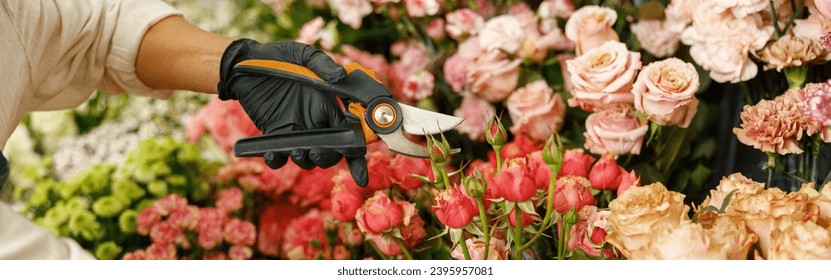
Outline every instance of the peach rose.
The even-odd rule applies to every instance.
[[[455,116],[465,119],[465,121],[456,128],[459,132],[468,136],[471,140],[480,141],[484,141],[485,139],[486,122],[495,115],[495,109],[493,105],[483,99],[473,95],[463,96],[461,106],[454,111]]]
[[[609,152],[616,155],[631,154],[639,154],[643,143],[643,139],[649,127],[644,120],[632,115],[632,111],[630,107],[617,107],[590,114],[586,121],[586,131],[584,135],[586,139],[585,148],[594,154],[603,154]]]
[[[573,59],[566,61],[568,73],[573,87],[572,92],[573,98],[568,100],[569,105],[573,107],[578,106],[587,111],[599,110],[622,104],[631,104],[634,98],[631,92],[632,88],[632,83],[635,79],[637,71],[641,69],[640,53],[630,52],[624,43],[610,41],[597,48],[591,50]]]
[[[607,220],[610,225],[611,231],[607,237],[607,241],[620,249],[624,256],[632,258],[633,254],[645,248],[653,238],[656,230],[663,228],[670,228],[679,226],[684,221],[688,221],[689,206],[684,204],[684,194],[668,191],[662,183],[656,183],[645,186],[630,189],[623,193],[609,204],[611,213]]]
[[[599,47],[609,41],[619,41],[619,36],[612,27],[617,19],[617,13],[611,8],[595,6],[583,6],[572,14],[567,21],[565,27],[565,34],[568,39],[576,43],[576,54],[581,55],[592,49]]]
[[[588,178],[590,169],[595,160],[593,156],[586,154],[584,150],[580,148],[566,150],[563,156],[563,164],[557,176],[562,176],[573,175]]]
[[[451,228],[463,228],[469,224],[475,216],[479,215],[477,203],[474,199],[464,193],[460,185],[456,185],[439,192],[433,189],[434,195],[434,203],[431,208],[441,223]]]
[[[594,206],[596,202],[591,192],[591,183],[585,177],[568,176],[558,178],[555,184],[553,207],[559,213],[564,214],[573,209],[579,210],[586,206]]]
[[[657,229],[652,240],[643,251],[636,252],[630,259],[665,260],[720,260],[727,259],[726,251],[723,247],[713,246],[713,242],[700,224],[689,222],[684,222],[676,226]]]
[[[484,260],[484,253],[485,243],[483,237],[467,238],[464,244],[457,244],[452,251],[451,255],[454,259],[461,260],[465,259],[461,246],[466,245],[470,254],[471,260]],[[510,248],[504,240],[496,238],[491,238],[488,251],[488,260],[508,260]]]
[[[397,202],[392,200],[381,191],[377,191],[374,196],[365,201],[362,207],[357,210],[355,217],[359,229],[363,232],[369,234],[379,234],[383,232],[387,232],[395,228],[401,227],[404,223],[404,217],[409,216],[409,212],[414,211],[414,205],[404,202]]]
[[[487,51],[503,51],[509,54],[514,54],[519,51],[525,38],[525,32],[520,32],[521,28],[520,22],[513,16],[509,15],[503,15],[489,19],[479,33],[478,38],[479,47]]]
[[[502,197],[511,202],[522,202],[530,200],[536,193],[536,187],[534,178],[530,174],[525,158],[513,158],[504,163],[504,166],[499,175],[493,177],[488,183],[488,188],[493,190],[495,194]]]
[[[827,229],[810,222],[803,223],[795,223],[781,230],[775,230],[772,235],[771,247],[767,256],[769,260],[827,260],[831,259],[831,233]]]
[[[823,226],[827,226],[831,225],[831,183],[828,183],[818,191],[812,186],[805,185],[798,191],[806,194],[810,200],[811,203],[819,208],[819,217],[818,224]]]
[[[712,242],[712,247],[721,248],[725,251],[727,259],[734,260],[743,260],[747,259],[748,253],[753,245],[758,241],[758,236],[748,230],[742,218],[738,216],[720,215],[709,226],[705,226],[706,232]]]
[[[675,53],[679,47],[681,36],[684,26],[667,20],[641,20],[631,26],[631,30],[635,35],[644,50],[657,57],[667,57]]]
[[[634,103],[637,110],[645,113],[649,119],[663,126],[672,125],[677,125],[682,128],[688,127],[697,111],[698,100],[694,97],[699,87],[699,77],[693,65],[676,58],[671,58],[651,63],[642,69],[633,87]]]
[[[507,100],[507,107],[513,123],[511,131],[516,134],[524,134],[537,141],[543,142],[562,127],[565,115],[566,107],[561,95],[553,91],[544,80],[538,80],[516,90]]]
[[[498,102],[503,100],[515,90],[518,82],[521,61],[518,59],[510,59],[500,52],[488,52],[483,54],[467,66],[467,73],[466,86],[472,93],[490,102]]]
[[[710,195],[702,202],[703,207],[709,206],[713,206],[720,209],[724,200],[729,193],[735,191],[732,196],[731,202],[738,198],[752,196],[762,193],[765,187],[765,183],[756,182],[746,177],[740,173],[734,173],[722,178],[718,186],[714,189],[710,190]]]

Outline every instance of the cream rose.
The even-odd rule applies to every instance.
[[[736,203],[732,202],[739,198],[757,195],[763,192],[765,184],[751,180],[740,173],[734,173],[722,178],[718,186],[714,189],[710,191],[710,195],[706,198],[702,204],[704,207],[709,206],[713,206],[720,209],[728,194],[734,191],[731,200],[731,205]]]
[[[811,222],[795,223],[781,230],[775,230],[772,235],[771,247],[768,253],[768,259],[773,260],[827,260],[831,259],[831,233],[826,229]]]
[[[583,146],[593,154],[602,154],[609,152],[616,155],[631,154],[639,154],[643,143],[643,139],[646,134],[648,127],[645,120],[637,117],[632,114],[631,107],[616,107],[602,111],[593,113],[586,119],[585,145]]]
[[[502,53],[495,51],[483,54],[467,66],[467,71],[466,86],[471,92],[481,97],[490,102],[498,102],[503,100],[516,89],[518,80],[521,61],[518,59],[509,59]]]
[[[734,260],[743,260],[747,259],[748,254],[753,245],[758,241],[758,236],[747,229],[745,223],[742,218],[738,216],[720,215],[714,220],[710,226],[705,226],[707,234],[712,242],[712,246],[723,250],[726,254],[727,259]]]
[[[652,239],[657,229],[679,226],[682,221],[688,221],[689,206],[684,204],[684,194],[668,191],[664,185],[659,183],[630,189],[623,193],[609,204],[610,213],[607,219],[612,232],[607,236],[607,240],[617,248],[627,257],[639,254]]]
[[[719,246],[714,246],[713,242],[707,233],[700,224],[685,221],[678,225],[656,229],[651,241],[644,250],[636,252],[630,259],[665,260],[720,260],[727,259],[726,248]]]
[[[565,33],[567,38],[576,43],[576,47],[575,51],[578,56],[590,50],[598,47],[609,41],[619,41],[619,37],[612,27],[617,19],[617,13],[611,8],[595,6],[583,6],[572,14],[567,21],[565,27]]]
[[[697,111],[698,100],[694,97],[699,87],[699,77],[693,65],[676,58],[670,58],[665,60],[651,63],[642,70],[633,86],[634,103],[637,110],[647,114],[649,119],[661,125],[677,125],[683,128],[688,127]]]
[[[610,41],[575,58],[567,61],[567,69],[573,89],[572,90],[573,98],[568,100],[569,105],[573,107],[578,106],[587,111],[593,111],[611,107],[621,104],[631,104],[634,98],[631,92],[632,84],[636,77],[637,72],[642,66],[639,53],[629,51],[624,43]]]
[[[730,215],[734,215],[744,217],[748,229],[754,232],[759,238],[759,243],[763,252],[767,252],[770,244],[772,233],[775,230],[782,230],[793,223],[803,222],[807,221],[816,222],[819,216],[819,208],[811,203],[809,197],[804,193],[795,192],[787,193],[777,188],[770,188],[757,195],[736,197],[731,203],[726,212]]]
[[[566,106],[560,94],[554,92],[545,81],[541,80],[530,83],[511,94],[507,101],[507,107],[513,123],[511,131],[516,134],[522,134],[538,141],[543,142],[562,127],[565,115]]]

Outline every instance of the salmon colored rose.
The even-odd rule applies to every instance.
[[[585,206],[590,205],[595,205],[596,202],[594,197],[591,193],[591,183],[586,178],[573,176],[566,176],[558,179],[555,185],[554,193],[554,200],[553,205],[555,210],[559,213],[564,214],[573,209],[581,209]]]
[[[585,146],[591,153],[598,154],[603,154],[609,152],[615,155],[634,154],[639,154],[644,141],[648,126],[645,121],[633,115],[630,107],[617,107],[593,113],[586,119],[586,131],[584,135],[586,139]]]
[[[601,190],[616,190],[620,185],[622,179],[621,175],[627,173],[617,164],[615,155],[606,152],[591,169],[588,177],[593,188]]]
[[[470,238],[465,240],[464,244],[457,244],[450,255],[455,259],[460,260],[465,259],[461,246],[467,246],[468,250],[470,254],[471,260],[484,260],[484,255],[485,247],[488,246],[488,260],[505,260],[510,259],[508,255],[510,248],[504,239],[492,238],[491,237],[489,246],[485,244],[483,237],[476,237],[474,238]]]
[[[477,204],[475,200],[464,193],[460,185],[456,185],[441,191],[434,191],[434,203],[432,209],[441,223],[451,228],[463,228],[471,222],[473,218],[479,214]]]
[[[518,89],[507,99],[507,105],[513,124],[511,131],[516,134],[523,134],[539,142],[543,142],[562,127],[564,121],[566,106],[560,94],[554,92],[544,80],[538,80]]]
[[[499,174],[491,179],[491,183],[488,184],[488,189],[492,188],[496,195],[512,202],[522,202],[530,200],[536,193],[537,190],[534,179],[531,175],[528,168],[527,163],[525,158],[514,158],[505,162],[503,168]]]
[[[345,170],[341,170],[333,179],[336,183],[331,192],[331,205],[334,218],[338,220],[338,221],[347,222],[354,220],[357,210],[363,205],[367,190],[356,185],[349,174],[349,171]]]
[[[699,101],[694,97],[699,88],[699,76],[694,66],[676,58],[670,58],[662,61],[650,63],[640,73],[633,87],[634,103],[637,110],[646,114],[651,121],[663,126],[676,125],[682,128],[688,127],[696,113]]]
[[[619,36],[611,26],[617,21],[617,13],[611,8],[595,6],[585,6],[572,13],[565,25],[565,33],[567,38],[576,43],[576,54],[580,55],[600,46],[609,41],[619,41]]]
[[[583,149],[578,148],[576,149],[568,149],[563,155],[563,163],[558,175],[561,176],[566,176],[570,175],[588,178],[590,169],[595,160],[593,156],[586,154]]]
[[[401,227],[404,223],[404,218],[409,216],[410,212],[415,211],[415,205],[401,201],[394,201],[381,191],[377,191],[374,196],[366,200],[360,209],[358,209],[355,216],[359,229],[366,234],[379,234],[387,232],[395,228]]]
[[[569,106],[576,107],[591,112],[617,106],[621,104],[631,104],[634,99],[632,92],[632,82],[636,79],[637,71],[641,69],[640,53],[629,51],[624,43],[609,41],[602,45],[566,62],[567,69],[573,89],[571,93],[573,97],[568,100]]]
[[[518,81],[521,61],[518,59],[511,59],[501,52],[494,51],[482,54],[468,65],[467,72],[466,86],[470,92],[490,102],[498,102],[503,100],[509,96],[516,88]]]

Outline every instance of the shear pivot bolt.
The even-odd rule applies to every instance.
[[[379,126],[386,127],[390,126],[395,120],[396,116],[393,108],[387,104],[383,104],[378,106],[374,109],[373,116],[374,120]]]

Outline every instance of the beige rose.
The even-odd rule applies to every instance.
[[[702,204],[704,207],[709,206],[713,206],[720,209],[722,207],[724,200],[729,193],[735,190],[731,200],[731,205],[736,203],[732,202],[739,198],[751,196],[763,193],[765,184],[751,180],[740,173],[734,173],[722,178],[718,186],[714,189],[710,191],[710,195],[706,198]]]
[[[699,77],[693,65],[676,58],[670,58],[665,60],[651,63],[642,69],[633,87],[634,103],[637,110],[645,113],[649,119],[661,125],[677,125],[683,128],[687,128],[697,112],[698,100],[694,97],[699,87]]]
[[[727,259],[736,260],[743,260],[747,259],[749,251],[758,240],[758,236],[747,229],[745,223],[741,217],[728,215],[719,215],[710,225],[705,227],[714,247],[720,248],[726,252]]]
[[[782,230],[794,223],[809,221],[816,222],[819,216],[819,208],[811,203],[809,197],[804,193],[795,192],[787,193],[777,188],[770,188],[757,195],[738,197],[731,202],[731,206],[726,210],[727,214],[744,217],[747,227],[759,237],[759,245],[763,252],[767,252],[770,244],[772,234],[774,230]]]
[[[514,92],[507,100],[507,107],[513,123],[511,130],[513,133],[526,135],[532,139],[543,142],[562,127],[565,115],[566,105],[559,93],[554,93],[545,81],[539,80],[528,84]]]
[[[616,155],[631,154],[639,154],[642,147],[644,138],[648,129],[645,119],[639,118],[633,115],[631,107],[624,107],[620,106],[593,113],[587,117],[585,125],[587,130],[584,133],[585,140],[584,147],[592,153],[600,155],[609,152]]]
[[[606,43],[608,41],[619,41],[619,37],[612,27],[617,19],[617,13],[611,8],[595,6],[583,6],[572,14],[567,21],[565,27],[565,34],[568,39],[576,43],[575,51],[577,55],[583,54]]]
[[[831,226],[831,183],[828,183],[818,191],[813,187],[808,185],[804,185],[798,192],[805,193],[812,204],[817,206],[819,210],[819,217],[817,223],[822,226],[826,227]]]
[[[775,69],[780,72],[785,68],[802,66],[802,65],[813,62],[824,57],[827,51],[822,46],[820,41],[801,37],[796,37],[789,34],[780,38],[775,42],[762,49],[757,55],[760,59],[766,63],[764,70]]]
[[[726,249],[714,242],[700,224],[685,221],[676,226],[666,227],[656,229],[650,243],[646,246],[644,250],[635,252],[630,259],[663,260],[720,260],[727,259]]]
[[[831,232],[824,228],[812,222],[806,222],[804,223],[794,223],[787,227],[781,230],[775,230],[772,235],[771,246],[768,255],[768,259],[773,260],[827,260],[831,259]]]
[[[677,227],[683,221],[688,221],[689,206],[684,204],[684,194],[668,191],[664,185],[659,183],[630,189],[623,193],[609,204],[610,213],[607,219],[611,230],[606,240],[614,245],[628,258],[641,253],[639,251],[644,249],[654,236],[656,230],[669,227]]]
[[[572,85],[572,98],[568,100],[569,106],[578,106],[587,111],[595,111],[623,104],[631,104],[634,98],[631,92],[632,88],[632,83],[636,77],[636,73],[642,66],[639,53],[629,51],[624,43],[609,41],[602,45],[566,62],[568,72]]]
[[[505,54],[497,51],[483,53],[467,67],[466,87],[472,92],[490,102],[498,102],[503,100],[515,90],[518,81],[521,61],[518,59],[511,59],[505,56]]]
[[[675,22],[664,20],[641,20],[631,26],[631,30],[635,35],[644,50],[657,57],[667,57],[675,53],[679,47],[682,31],[685,26]]]

